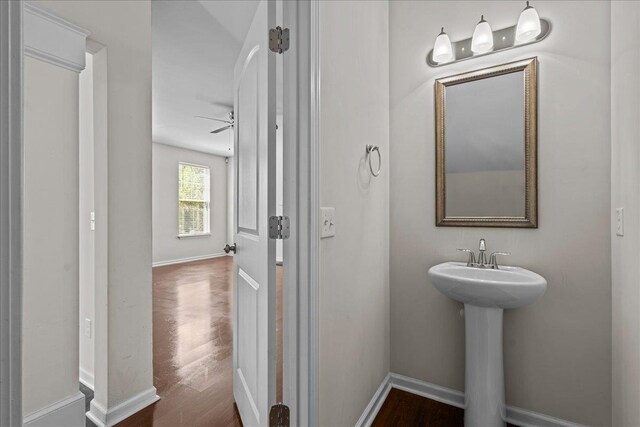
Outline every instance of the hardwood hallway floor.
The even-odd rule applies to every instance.
[[[234,406],[232,386],[232,276],[234,265],[231,256],[207,260],[153,268],[153,321],[154,383],[161,400],[120,423],[118,427],[183,427],[240,426],[241,422]],[[283,267],[277,267],[277,297],[278,385],[277,400],[281,401],[282,343],[282,299]]]

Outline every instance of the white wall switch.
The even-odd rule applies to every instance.
[[[616,235],[619,236],[624,236],[624,208],[616,208]]]
[[[90,230],[94,231],[95,229],[95,212],[91,211],[93,212],[90,212]]]
[[[87,318],[85,318],[84,325],[84,334],[87,338],[91,338],[92,332],[91,323],[91,319]]]
[[[320,238],[326,238],[335,236],[335,208],[331,207],[321,207],[321,234]]]

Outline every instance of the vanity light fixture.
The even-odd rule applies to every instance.
[[[488,22],[485,20],[483,14],[480,21],[476,26],[473,34],[471,46],[471,50],[475,53],[482,53],[490,51],[493,47],[493,33],[491,28]]]
[[[440,33],[437,37],[434,44],[433,53],[433,60],[438,63],[441,63],[449,61],[453,58],[452,46],[448,35],[444,32],[444,28],[443,26]]]
[[[505,50],[516,48],[541,41],[549,34],[551,27],[549,21],[540,18],[535,8],[527,1],[526,6],[520,15],[517,24],[494,31],[483,16],[476,26],[472,37],[456,41],[451,41],[443,28],[437,37],[432,49],[427,56],[427,64],[432,67],[446,66],[453,63],[499,52]]]
[[[519,17],[516,32],[516,40],[519,42],[527,42],[536,38],[541,32],[541,25],[539,16],[535,8],[529,5],[529,1],[527,0],[525,9],[521,13]]]

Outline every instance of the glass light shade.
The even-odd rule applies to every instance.
[[[444,27],[441,32],[437,37],[435,41],[433,50],[432,59],[436,62],[440,63],[449,61],[453,58],[452,46],[448,35],[444,31]]]
[[[477,25],[474,31],[472,40],[471,47],[472,52],[477,53],[483,53],[489,51],[493,48],[493,34],[490,25],[486,22],[482,16],[480,21]]]
[[[527,5],[520,15],[516,30],[516,40],[520,42],[526,42],[535,39],[541,32],[541,27],[539,15],[534,7],[530,6],[528,0]]]

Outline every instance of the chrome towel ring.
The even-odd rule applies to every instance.
[[[380,173],[381,169],[381,156],[378,145],[376,146],[368,144],[367,146],[366,144],[366,151],[368,159],[369,166],[371,173],[374,177],[378,177]],[[377,171],[374,171],[374,169],[372,165],[371,154],[375,151],[376,151],[378,155],[378,166]]]

